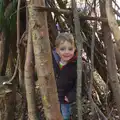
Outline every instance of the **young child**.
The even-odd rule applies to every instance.
[[[71,107],[70,104],[76,101],[76,89],[77,71],[77,61],[76,50],[74,38],[72,34],[70,33],[60,33],[57,37],[55,42],[55,46],[56,46],[54,51],[53,52],[53,64],[55,75],[57,87],[59,102],[60,100],[60,107],[62,115],[64,119],[65,120],[70,120],[71,111]]]

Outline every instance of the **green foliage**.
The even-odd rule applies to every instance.
[[[4,26],[4,23],[3,25],[4,22],[4,18],[5,20],[4,15],[5,10],[4,5],[4,0],[0,0],[0,30],[1,32]]]
[[[12,5],[12,6],[9,16],[10,14],[9,19],[9,23],[10,31],[13,32],[15,31],[16,27],[16,12],[17,6],[16,8],[17,0],[13,0]]]
[[[9,2],[9,4],[5,9],[4,0],[0,0],[0,29],[3,33],[4,31],[5,37],[9,37],[9,35],[15,31],[16,27],[16,14],[17,4],[17,0],[12,0],[10,4]]]
[[[13,33],[14,33],[14,32],[16,29],[16,14],[17,4],[17,0],[12,0],[12,2],[11,2],[9,7],[5,16],[5,21],[6,19],[7,27],[6,25],[7,30],[10,30],[7,32]]]

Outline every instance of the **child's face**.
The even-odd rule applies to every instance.
[[[56,51],[60,57],[62,61],[67,62],[68,61],[74,56],[75,48],[74,42],[71,44],[70,42],[64,41],[66,42],[61,42],[60,44],[56,49]]]

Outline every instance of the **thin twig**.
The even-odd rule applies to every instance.
[[[21,62],[20,48],[20,8],[21,0],[18,0],[17,13],[17,42],[16,47],[17,45],[17,52],[19,61],[18,65],[19,64],[18,68],[19,72],[19,83],[21,88],[23,85],[23,74]]]
[[[19,62],[18,55],[17,58],[16,65],[13,76],[12,77],[9,81],[5,82],[3,82],[4,86],[6,84],[12,84],[12,82],[16,76],[17,74],[18,66]]]
[[[120,17],[120,15],[119,11],[118,11],[114,9],[113,10],[116,15]]]
[[[120,8],[120,7],[116,2],[115,0],[112,0],[114,3],[118,8],[119,10]]]
[[[20,51],[19,48],[20,36],[20,6],[21,0],[18,0],[17,13],[17,46],[16,44],[17,48],[17,52],[19,55]]]
[[[18,56],[17,58],[16,65],[14,73],[12,77],[8,82],[12,82],[16,76],[17,74],[18,67],[19,61]]]

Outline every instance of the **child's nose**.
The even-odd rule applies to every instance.
[[[69,50],[66,50],[65,53],[69,53]]]

